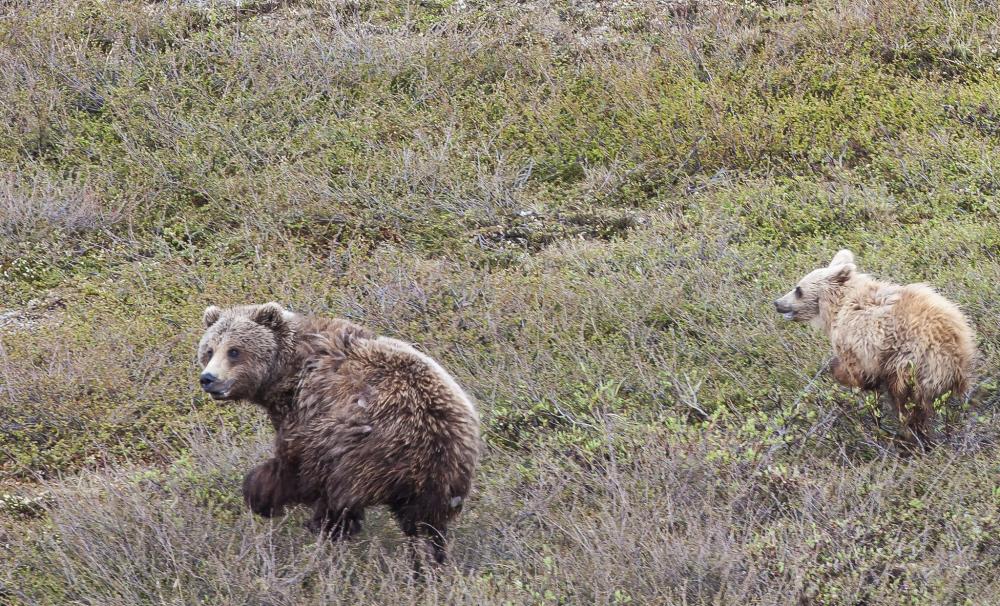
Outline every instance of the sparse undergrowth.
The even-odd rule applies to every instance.
[[[8,589],[10,595],[32,604],[40,595],[54,603],[130,604],[154,603],[273,604],[331,603],[566,604],[589,603],[807,603],[988,603],[1000,588],[994,571],[1000,543],[996,485],[988,475],[969,473],[969,466],[996,466],[989,453],[956,446],[910,462],[891,455],[853,462],[799,450],[792,462],[731,460],[723,454],[746,446],[712,427],[666,431],[624,425],[620,417],[600,417],[606,435],[589,462],[562,458],[549,451],[493,452],[485,466],[476,502],[454,531],[452,563],[424,583],[413,583],[402,538],[387,515],[371,515],[364,535],[344,545],[318,541],[301,527],[309,515],[301,510],[275,522],[253,518],[234,495],[242,472],[265,453],[261,446],[241,446],[225,433],[195,433],[175,462],[165,469],[118,468],[53,486],[48,519],[14,547],[14,576],[23,582]]]
[[[91,604],[509,603],[514,604],[1000,604],[1000,424],[996,383],[1000,366],[998,152],[1000,141],[1000,17],[996,4],[971,0],[823,0],[819,2],[371,2],[142,2],[33,2],[0,11],[0,396],[0,604]],[[344,545],[317,544],[295,515],[274,524],[249,517],[239,500],[240,475],[265,452],[268,434],[253,411],[209,402],[195,388],[194,346],[204,305],[278,300],[296,310],[344,316],[420,345],[440,359],[481,403],[488,449],[475,494],[456,534],[454,565],[424,584],[412,584],[392,524],[376,515],[360,540]],[[962,306],[977,330],[983,360],[971,405],[941,426],[943,445],[926,458],[901,459],[888,444],[893,425],[877,402],[838,388],[820,374],[828,346],[804,327],[782,324],[769,302],[842,245],[855,249],[862,270],[901,281],[928,281]]]

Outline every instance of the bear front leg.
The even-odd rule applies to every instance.
[[[267,518],[283,514],[284,506],[294,501],[297,495],[295,474],[287,471],[278,459],[273,458],[252,469],[245,477],[243,484],[243,494],[245,502],[254,513]]]
[[[861,379],[860,375],[857,371],[857,363],[850,354],[843,354],[833,357],[828,365],[831,376],[839,383],[847,387],[858,388],[867,388],[866,383]]]
[[[314,533],[325,533],[330,539],[335,540],[343,539],[358,533],[361,529],[365,510],[356,508],[330,508],[324,500],[320,500],[315,504],[313,516],[306,524],[306,528]]]

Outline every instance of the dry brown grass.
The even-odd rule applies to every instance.
[[[72,235],[109,227],[119,219],[118,213],[103,208],[95,195],[84,188],[19,177],[11,173],[0,179],[0,236],[11,239],[33,237],[54,232],[64,235]]]
[[[639,603],[688,604],[895,603],[904,595],[923,603],[990,603],[998,587],[994,568],[1000,553],[997,512],[989,503],[992,479],[967,473],[968,464],[989,465],[989,455],[981,450],[959,453],[940,450],[928,457],[904,461],[891,454],[860,463],[802,452],[793,461],[765,466],[720,460],[732,437],[716,431],[651,433],[610,416],[602,418],[605,436],[598,459],[587,464],[554,458],[550,452],[510,453],[494,450],[488,454],[473,504],[454,532],[452,562],[424,583],[412,581],[402,538],[387,515],[373,515],[363,536],[346,544],[319,543],[301,527],[307,512],[297,512],[279,521],[263,521],[248,513],[237,498],[241,473],[265,453],[261,442],[246,448],[223,432],[194,433],[174,464],[160,471],[120,467],[49,485],[49,524],[37,529],[33,553],[15,548],[7,595],[28,603],[46,602],[44,590],[61,587],[57,603],[156,604],[449,603]]]

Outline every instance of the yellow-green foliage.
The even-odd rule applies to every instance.
[[[170,2],[45,0],[6,8],[0,28],[0,430],[0,551],[9,563],[0,574],[0,603],[348,603],[669,604],[677,603],[980,604],[999,594],[997,372],[1000,341],[996,295],[1000,281],[1000,18],[996,4],[974,0],[659,1],[402,1]],[[271,300],[304,312],[343,316],[415,343],[441,360],[480,403],[488,452],[455,541],[458,567],[423,589],[410,583],[390,525],[376,514],[371,530],[349,547],[316,546],[300,527],[302,513],[274,525],[250,518],[239,500],[240,475],[263,455],[270,432],[256,411],[208,400],[197,390],[194,354],[204,306]],[[822,338],[775,315],[770,301],[845,245],[855,250],[862,270],[903,282],[926,281],[960,304],[977,330],[982,355],[978,385],[967,410],[950,410],[939,450],[924,459],[900,459],[890,444],[895,422],[875,400],[841,389],[819,372],[830,353]]]

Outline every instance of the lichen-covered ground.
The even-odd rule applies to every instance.
[[[0,604],[32,604],[1000,604],[1000,101],[1000,7],[981,0],[654,1],[390,2],[311,0],[268,2],[37,1],[0,7],[0,546]],[[412,582],[399,532],[377,511],[360,537],[344,545],[321,544],[303,528],[304,511],[275,522],[251,517],[238,496],[242,473],[269,450],[270,431],[258,411],[200,395],[194,354],[204,305],[269,301],[304,312],[340,315],[415,343],[440,359],[480,403],[487,447],[474,495],[454,534],[452,564],[421,584]],[[782,322],[770,302],[843,246],[855,250],[862,270],[903,282],[928,281],[962,306],[978,332],[982,359],[971,403],[939,426],[942,445],[925,457],[902,457],[892,445],[893,416],[875,400],[839,387],[821,373],[830,345],[807,327]]]

